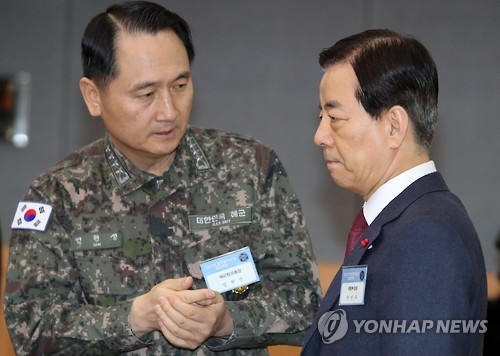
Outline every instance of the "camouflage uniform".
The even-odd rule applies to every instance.
[[[250,138],[240,135],[190,127],[181,141],[171,168],[161,177],[142,172],[116,150],[105,137],[68,156],[54,168],[41,175],[31,186],[24,200],[49,204],[53,209],[46,231],[14,230],[10,244],[10,257],[5,300],[5,317],[15,348],[19,354],[32,353],[92,354],[171,355],[212,354],[214,349],[222,355],[267,354],[266,346],[272,344],[300,344],[316,312],[320,297],[317,269],[299,201],[292,189],[284,168],[273,150]],[[195,351],[174,348],[159,332],[152,332],[138,339],[131,333],[127,320],[133,298],[144,293],[162,280],[192,275],[196,289],[206,287],[200,267],[202,261],[246,246],[250,247],[261,280],[242,295],[229,292],[223,294],[234,321],[235,331],[230,339],[212,338]]]

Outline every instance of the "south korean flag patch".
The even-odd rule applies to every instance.
[[[14,219],[11,226],[12,229],[24,229],[41,231],[45,231],[50,216],[52,211],[52,207],[50,205],[46,204],[31,202],[19,202]]]

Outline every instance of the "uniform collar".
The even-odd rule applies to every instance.
[[[104,151],[108,166],[112,174],[114,184],[118,189],[119,195],[128,194],[142,187],[155,191],[160,189],[172,192],[182,187],[186,187],[207,178],[212,170],[212,166],[206,154],[202,148],[201,137],[194,132],[189,126],[178,147],[172,164],[168,170],[161,176],[157,176],[143,171],[138,168],[126,157],[121,153],[111,141],[108,132],[105,136],[105,147]]]
[[[127,158],[121,153],[111,141],[108,133],[105,134],[105,146],[104,151],[107,163],[114,179],[113,180],[114,184],[118,189],[120,195],[129,193],[138,189],[155,178],[154,175],[144,172],[139,169]]]

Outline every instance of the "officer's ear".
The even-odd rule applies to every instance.
[[[387,135],[389,142],[391,148],[397,148],[401,146],[407,137],[408,131],[410,128],[410,120],[407,113],[405,109],[398,105],[392,107],[386,112],[383,115],[386,125],[387,131]]]
[[[82,95],[91,116],[97,117],[101,115],[100,94],[99,89],[95,83],[90,79],[86,77],[81,77],[79,84]]]

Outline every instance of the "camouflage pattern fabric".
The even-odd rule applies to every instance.
[[[274,344],[301,344],[317,310],[321,294],[316,263],[299,201],[291,186],[283,165],[272,149],[251,138],[241,135],[190,127],[179,145],[173,164],[163,176],[159,177],[138,170],[112,146],[107,136],[69,155],[56,166],[38,177],[28,190],[23,200],[48,204],[54,208],[45,231],[14,229],[10,242],[10,255],[5,298],[5,317],[17,354],[105,355],[110,354],[149,355],[267,355],[266,346]],[[127,319],[133,298],[144,293],[162,280],[192,275],[195,288],[206,288],[199,262],[246,246],[250,247],[261,280],[241,296],[228,291],[223,295],[234,320],[235,330],[230,340],[212,338],[195,351],[179,349],[168,343],[160,332],[152,332],[138,339],[130,331]]]

